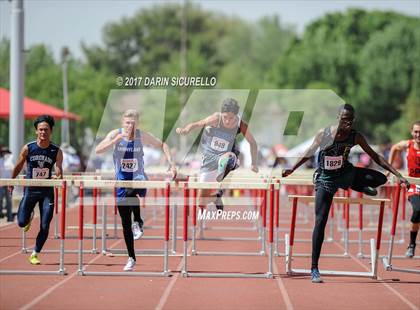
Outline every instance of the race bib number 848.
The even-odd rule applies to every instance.
[[[229,142],[223,139],[217,137],[213,137],[211,143],[211,148],[217,151],[227,151],[229,143]]]

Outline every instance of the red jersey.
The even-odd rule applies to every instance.
[[[420,149],[415,149],[414,142],[414,140],[409,140],[408,143],[407,153],[408,175],[415,178],[420,178]],[[409,196],[416,195],[420,195],[420,185],[418,185],[412,184],[409,190]]]

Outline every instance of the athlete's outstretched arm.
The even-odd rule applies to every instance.
[[[23,148],[22,148],[17,161],[12,171],[12,175],[11,178],[16,178],[21,171],[25,163],[26,157],[28,154],[28,149],[27,145],[24,145]],[[10,192],[12,192],[14,187],[13,186],[9,186],[8,188]]]
[[[362,134],[358,133],[357,132],[355,139],[355,143],[359,145],[375,162],[376,163],[383,168],[392,173],[399,179],[400,183],[404,183],[407,187],[409,186],[409,182],[395,169],[380,155],[377,153],[370,147],[365,138]]]
[[[106,137],[96,146],[95,150],[96,154],[100,154],[105,152],[112,146],[117,143],[122,139],[123,136],[120,132],[119,134],[117,129],[115,129],[108,133]]]
[[[401,152],[407,149],[408,145],[408,141],[406,140],[404,140],[397,143],[392,146],[390,152],[388,162],[392,165],[396,155]]]
[[[294,168],[284,170],[282,174],[282,177],[286,177],[293,173],[293,172],[313,156],[319,147],[323,137],[324,131],[322,128],[317,134],[314,139],[314,140],[311,145],[306,151],[303,157],[302,157],[297,161],[293,167]]]
[[[61,149],[58,150],[55,166],[55,174],[56,174],[55,178],[60,179],[64,178],[63,177],[63,175],[62,170],[63,172],[62,166],[63,158],[63,154]]]
[[[251,157],[252,161],[251,166],[251,170],[255,172],[258,172],[257,162],[258,154],[258,147],[255,139],[251,133],[248,129],[248,125],[245,121],[241,121],[240,126],[240,130],[243,135],[250,145]]]
[[[149,145],[152,146],[156,148],[162,149],[163,152],[167,161],[168,161],[172,175],[172,178],[175,178],[177,173],[175,163],[173,162],[169,147],[168,145],[157,138],[150,133],[146,132],[143,132],[141,136],[142,143],[145,145]]]
[[[200,129],[206,126],[212,125],[216,125],[218,121],[220,116],[218,112],[215,112],[215,113],[207,117],[196,122],[191,123],[187,125],[184,127],[179,127],[176,129],[176,133],[181,135],[185,135],[189,133],[190,131],[195,129],[200,128]]]

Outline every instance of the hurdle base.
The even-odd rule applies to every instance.
[[[24,270],[0,270],[0,275],[64,275],[62,276],[67,275],[67,272],[65,270],[47,271]]]
[[[156,277],[169,277],[170,275],[169,271],[163,272],[143,272],[131,271],[111,272],[104,272],[84,271],[80,271],[79,270],[78,275],[85,276],[135,276]]]
[[[219,226],[216,226],[212,227],[205,227],[205,230],[208,231],[245,231],[257,231],[258,228],[256,227],[227,227]]]
[[[420,256],[415,256],[411,258],[409,258],[404,255],[394,255],[393,254],[392,259],[400,259],[411,260],[415,260],[420,259]]]
[[[268,272],[266,273],[251,274],[243,273],[220,273],[190,272],[183,272],[183,277],[187,277],[208,278],[262,278],[271,279],[273,278],[273,274]]]
[[[337,258],[351,258],[351,256],[347,253],[348,254],[345,253],[341,254],[321,254],[320,257]],[[313,255],[309,253],[293,253],[293,256],[296,257],[310,257]],[[280,252],[275,252],[274,255],[276,256],[283,257],[287,255],[284,251],[284,253]]]
[[[204,237],[204,236],[200,238],[196,238],[197,240],[208,241],[261,241],[261,238],[243,237]]]
[[[384,268],[387,271],[395,271],[409,273],[420,274],[420,269],[412,269],[395,267],[391,264],[389,264],[389,260],[388,257],[383,257],[382,260]]]
[[[374,272],[360,272],[342,271],[322,270],[318,271],[320,272],[321,276],[340,276],[347,277],[345,276],[356,277],[360,277],[376,279],[376,276],[372,273]],[[291,276],[296,275],[309,275],[311,274],[311,270],[307,269],[290,269],[287,274]]]
[[[136,253],[136,256],[140,256],[140,257],[144,256],[151,257],[161,257],[166,255],[163,253],[158,253],[140,254]],[[126,257],[129,255],[126,253],[106,253],[105,256],[110,257]],[[174,253],[168,253],[168,257],[183,257],[183,254],[180,254],[176,252],[172,252]]]
[[[294,239],[294,242],[305,243],[312,243],[312,239]],[[331,243],[335,241],[332,239],[326,239],[325,238],[324,243]],[[278,240],[279,242],[283,242],[286,240],[282,238],[279,238]]]
[[[191,255],[199,256],[197,255],[208,256],[233,256],[265,256],[265,253],[261,251],[259,252],[223,252],[203,251],[195,251],[191,253],[193,254]]]
[[[143,250],[137,250],[136,249],[135,254],[140,256],[143,255],[164,255],[165,253],[165,251],[164,250],[156,249],[145,249]],[[106,251],[102,252],[103,255],[107,256],[120,255],[118,254],[128,255],[128,253],[126,249],[107,249]]]

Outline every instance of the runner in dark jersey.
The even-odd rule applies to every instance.
[[[227,98],[222,102],[221,112],[217,112],[201,120],[189,124],[182,128],[177,128],[176,132],[181,135],[187,135],[191,130],[204,128],[200,143],[200,147],[202,154],[202,163],[200,169],[200,182],[221,182],[229,172],[237,168],[239,164],[238,159],[239,152],[235,147],[236,136],[241,132],[250,144],[252,161],[251,170],[258,173],[257,160],[258,153],[256,141],[248,129],[248,125],[238,116],[239,110],[239,106],[236,100],[232,98]],[[209,202],[207,198],[215,195],[212,190],[203,189],[198,191],[198,196],[200,200],[200,206],[204,208]],[[221,199],[222,191],[217,191],[215,203],[217,209],[223,209],[223,204]]]
[[[413,139],[401,141],[393,146],[390,153],[389,160],[390,164],[394,161],[396,154],[405,151],[407,152],[407,156],[408,176],[415,178],[420,178],[420,120],[412,124],[411,133]],[[412,205],[413,211],[411,219],[410,240],[405,257],[412,258],[415,254],[416,240],[420,224],[420,184],[412,184],[408,192],[408,199]]]
[[[115,172],[115,178],[118,180],[126,180],[143,181],[148,179],[144,170],[143,151],[143,145],[149,145],[153,147],[162,149],[165,156],[170,165],[170,169],[173,177],[177,174],[175,166],[172,162],[169,147],[151,134],[137,129],[139,114],[136,110],[129,109],[125,112],[122,119],[122,128],[115,129],[108,133],[104,140],[98,144],[95,150],[97,154],[103,153],[113,147],[113,157]],[[140,209],[139,198],[146,196],[146,189],[139,189],[117,188],[117,205],[119,213],[121,217],[124,237],[129,257],[126,265],[123,271],[130,271],[134,268],[136,261],[134,246],[134,241],[140,238],[143,234],[143,222],[140,215]],[[132,212],[134,216],[134,223],[132,223]]]
[[[377,171],[371,169],[354,167],[348,160],[348,156],[352,147],[357,144],[380,166],[397,176],[399,180],[407,185],[408,181],[369,146],[363,135],[352,128],[355,115],[354,109],[350,104],[346,104],[340,107],[338,117],[338,126],[328,127],[319,131],[310,147],[303,158],[298,160],[292,169],[283,170],[283,178],[291,174],[308,159],[315,154],[316,150],[320,148],[318,159],[319,166],[314,175],[315,191],[315,212],[316,218],[312,238],[312,259],[311,276],[312,282],[317,283],[322,282],[318,268],[318,263],[322,245],[324,238],[324,232],[328,217],[333,197],[338,188],[348,189],[349,188],[370,195],[377,195],[376,187],[386,183],[387,179],[385,175]]]
[[[52,171],[55,164],[55,178],[62,178],[62,166],[63,154],[59,147],[52,143],[50,139],[55,120],[50,116],[46,115],[41,115],[34,122],[34,126],[36,130],[37,140],[27,144],[22,148],[17,162],[12,173],[12,178],[16,178],[26,162],[26,179],[49,179],[53,178]],[[29,230],[35,206],[39,203],[40,219],[40,230],[37,236],[35,247],[29,259],[30,263],[34,265],[41,264],[38,256],[48,237],[50,223],[53,217],[54,205],[54,191],[52,187],[25,187],[24,194],[19,206],[17,217],[18,225],[23,228],[26,233]],[[9,187],[9,191],[13,192],[13,187]]]

